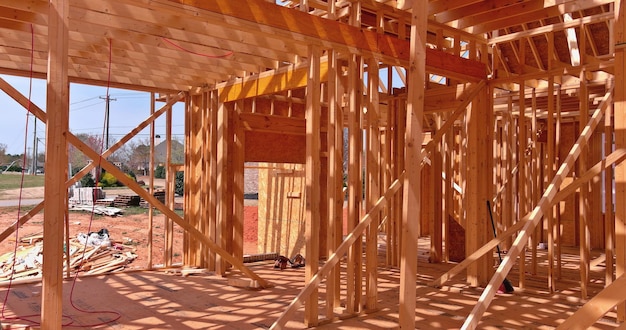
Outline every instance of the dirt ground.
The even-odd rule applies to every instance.
[[[121,245],[125,251],[133,251],[138,257],[126,269],[143,269],[148,267],[148,235],[149,223],[148,210],[141,214],[124,214],[114,217],[98,215],[92,215],[88,212],[71,211],[68,218],[70,238],[76,237],[80,233],[96,232],[107,228],[112,242]],[[35,234],[43,234],[43,211],[35,216],[6,239],[0,243],[0,255],[13,251],[16,247],[16,240]],[[256,205],[246,205],[244,212],[244,254],[253,254],[257,252],[257,224],[258,218]],[[163,215],[159,214],[153,217],[152,254],[152,265],[163,265],[165,228]],[[0,228],[15,227],[15,222],[26,213],[20,212],[16,206],[0,207]],[[182,254],[183,230],[178,226],[174,225],[173,263],[181,262]],[[21,193],[22,199],[30,199],[43,198],[43,188],[26,188]],[[15,191],[3,191],[0,199],[7,200],[13,199],[18,200],[20,196],[19,190]],[[105,190],[107,197],[118,194],[130,194],[130,190],[122,188],[115,190]]]

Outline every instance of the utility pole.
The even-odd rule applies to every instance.
[[[106,101],[105,114],[105,149],[106,151],[109,147],[109,129],[110,109],[110,101],[116,101],[116,99],[111,99],[109,94],[108,94],[104,97],[100,96],[100,99],[104,99]]]
[[[33,138],[33,153],[32,166],[31,173],[32,175],[36,175],[37,169],[37,124],[36,126],[37,121],[37,117],[33,114],[34,123]]]

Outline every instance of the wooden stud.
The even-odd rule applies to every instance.
[[[166,184],[166,192],[167,204],[170,209],[174,209],[174,187],[173,183],[175,178],[175,173],[172,173],[173,169],[171,165],[171,148],[172,110],[170,106],[166,112],[166,159],[164,165],[166,169],[166,176],[165,180]],[[165,220],[165,249],[164,253],[165,267],[172,267],[173,251],[173,236],[174,224],[171,218],[166,214],[164,214]]]
[[[515,131],[513,118],[511,114],[513,105],[512,102],[512,97],[508,97],[508,108],[505,117],[505,124],[504,153],[506,157],[505,168],[505,172],[507,176],[507,186],[504,195],[504,203],[502,223],[505,228],[510,228],[513,224],[513,219],[517,218],[515,213],[517,208],[514,206],[515,200],[514,202],[513,192],[516,191],[516,185],[515,176],[513,172],[517,170],[516,160],[516,154],[513,149],[516,148],[517,144],[513,142]],[[508,238],[503,243],[504,248],[508,250],[512,243],[512,239]]]
[[[528,212],[528,203],[527,199],[529,198],[527,189],[528,185],[527,178],[527,159],[526,155],[527,145],[527,135],[525,111],[525,81],[521,80],[520,85],[519,108],[518,127],[518,170],[518,204],[520,216]],[[518,285],[521,289],[525,287],[526,261],[525,255],[526,251],[525,243],[520,254],[519,267],[519,280]]]
[[[153,121],[150,125],[150,139],[149,137],[150,145],[149,172],[149,193],[154,195],[155,159],[155,125]],[[150,270],[153,268],[153,238],[154,216],[154,209],[152,205],[148,205],[148,219],[147,242],[148,248],[147,265],[147,269]],[[150,92],[150,114],[152,117],[155,113],[155,96],[154,92]]]
[[[442,153],[443,147],[443,142],[439,141],[435,146],[430,158],[431,158],[432,187],[433,202],[431,207],[432,211],[432,227],[430,231],[431,239],[429,262],[434,263],[440,263],[442,259],[443,250],[443,224],[444,222],[442,192],[443,157]],[[442,128],[442,120],[441,115],[437,115],[436,120],[437,132]]]
[[[44,216],[44,230],[41,321],[41,328],[56,329],[61,328],[63,317],[63,280],[62,267],[58,266],[63,264],[63,225],[64,213],[67,206],[65,182],[67,175],[67,144],[65,135],[69,129],[69,90],[68,67],[68,29],[69,1],[63,0],[51,0],[49,4],[48,23],[49,40],[48,49],[48,70],[46,107],[47,111],[46,130],[46,152],[44,197],[46,209]]]
[[[587,299],[588,293],[589,272],[590,262],[589,249],[591,248],[590,239],[590,230],[588,221],[589,211],[589,191],[590,185],[582,185],[579,195],[579,244],[580,258],[579,262],[581,299]],[[582,130],[588,122],[589,111],[588,106],[587,83],[585,77],[585,70],[581,70],[580,76],[579,101],[579,126]],[[578,160],[577,174],[579,175],[587,171],[587,162],[588,158],[587,154],[590,149],[588,145],[583,145],[581,154]],[[585,48],[581,48],[581,62],[582,60],[582,54]]]
[[[605,287],[613,283],[615,266],[614,260],[615,236],[615,228],[613,196],[613,167],[609,167],[605,169],[604,176],[604,188],[603,192],[604,196],[604,225],[605,255],[607,262],[605,262]],[[605,159],[613,149],[613,104],[611,104],[605,113],[605,121],[604,126],[605,130],[604,135],[604,154]]]
[[[327,135],[328,147],[328,202],[328,217],[327,246],[328,256],[332,256],[341,242],[342,238],[343,220],[343,195],[341,191],[343,184],[343,130],[341,108],[338,103],[338,98],[341,94],[338,93],[338,66],[337,55],[334,50],[328,50],[328,82],[327,86],[328,90],[328,125]],[[340,306],[340,268],[337,266],[333,268],[328,276],[326,284],[326,317],[329,321],[333,318],[335,309]],[[335,0],[328,2],[334,7]]]
[[[320,222],[320,191],[318,182],[320,178],[320,155],[321,151],[320,130],[321,117],[320,92],[320,65],[321,49],[312,45],[309,50],[309,70],[307,87],[306,124],[306,148],[305,183],[306,187],[305,194],[306,250],[307,260],[305,268],[305,280],[308,284],[318,271],[320,250],[319,242]],[[314,290],[307,301],[305,307],[305,325],[314,327],[318,322],[318,292]]]
[[[233,115],[234,126],[233,130],[234,134],[233,155],[233,174],[234,178],[233,183],[233,215],[232,219],[233,229],[233,237],[232,254],[237,258],[243,260],[244,252],[244,187],[244,174],[245,169],[244,165],[245,153],[245,133],[241,122],[238,115]],[[239,114],[243,109],[243,101],[237,101],[235,111]]]
[[[488,210],[485,202],[492,199],[491,187],[493,178],[492,173],[492,152],[491,113],[488,101],[489,88],[483,88],[479,94],[474,100],[466,116],[467,134],[467,171],[466,186],[464,192],[464,200],[466,204],[465,244],[466,254],[470,254],[488,241],[492,234]],[[487,256],[480,259],[467,269],[467,281],[472,286],[481,286],[487,283],[493,268],[493,259]]]
[[[399,324],[401,328],[410,329],[415,327],[416,286],[417,266],[417,259],[414,253],[416,248],[419,235],[420,201],[420,169],[414,164],[420,164],[422,160],[421,151],[423,129],[422,128],[424,101],[424,89],[426,75],[425,68],[425,57],[427,18],[427,1],[421,1],[412,6],[411,23],[411,46],[408,73],[409,78],[407,102],[407,119],[405,149],[405,157],[407,166],[404,184],[402,224],[400,279]]]
[[[207,227],[208,237],[215,242],[217,242],[217,230],[218,216],[217,212],[219,197],[217,188],[218,164],[218,153],[217,149],[218,141],[217,125],[218,121],[219,98],[220,96],[218,90],[212,90],[209,94],[208,116],[209,126],[207,133],[207,155],[209,169],[208,188],[208,202]],[[216,270],[216,255],[215,251],[209,251],[208,260],[208,269],[212,270]]]
[[[562,266],[561,258],[562,254],[561,253],[562,242],[561,231],[561,213],[560,204],[557,203],[555,213],[555,230],[556,246],[555,250],[556,256],[556,263],[555,278],[558,279],[561,277],[561,264]],[[560,150],[562,135],[561,96],[562,96],[561,85],[557,85],[556,100],[556,113],[555,136],[555,150]],[[557,152],[555,155],[555,164],[560,164],[560,157]]]
[[[529,173],[531,180],[530,179],[531,204],[535,205],[539,198],[538,183],[539,176],[537,172],[538,154],[537,150],[538,146],[537,139],[537,109],[536,88],[533,87],[531,97],[531,145],[530,166]],[[530,275],[537,275],[537,249],[539,232],[543,226],[539,225],[531,236],[531,266]]]
[[[555,125],[554,114],[555,116],[554,76],[550,75],[548,78],[547,113],[546,129],[547,131],[547,157],[546,176],[551,179],[554,175],[555,161]],[[555,230],[554,207],[546,213],[548,249],[547,261],[548,265],[547,274],[547,284],[549,292],[554,292],[556,284],[554,265],[555,241]],[[548,69],[552,69],[552,59],[554,55],[554,33],[548,33]]]
[[[615,148],[618,149],[626,147],[626,109],[626,64],[625,46],[626,42],[626,9],[622,0],[617,0],[614,4],[615,19],[613,35],[615,39],[614,98],[614,122]],[[615,209],[615,276],[620,277],[626,273],[626,203],[620,202],[626,200],[626,164],[623,163],[615,167],[615,198],[616,202]],[[626,320],[626,303],[621,302],[617,307],[617,317],[618,321],[622,322]]]
[[[347,228],[350,232],[359,222],[362,202],[362,186],[360,158],[362,147],[361,112],[361,106],[362,84],[360,79],[362,67],[360,56],[352,55],[349,62],[348,69],[348,95],[349,99],[348,128],[349,132],[348,179],[348,211]],[[348,251],[347,267],[347,272],[346,309],[348,313],[357,313],[360,311],[361,291],[361,258],[362,253],[360,240]]]
[[[222,249],[227,250],[226,246],[228,241],[227,236],[229,231],[227,226],[228,220],[229,204],[232,204],[232,196],[228,194],[229,174],[228,160],[232,145],[228,139],[229,133],[229,112],[233,111],[231,103],[219,103],[217,110],[217,121],[216,125],[217,131],[217,176],[216,180],[217,186],[217,206],[216,229],[216,242]],[[216,274],[225,275],[227,264],[220,255],[216,255]]]
[[[368,63],[368,90],[367,92],[369,99],[367,110],[367,126],[368,124],[367,136],[369,141],[366,155],[368,179],[367,184],[369,188],[369,192],[366,196],[366,210],[369,210],[374,203],[380,198],[380,181],[381,175],[380,170],[381,142],[380,125],[379,79],[379,65],[377,60],[369,58]],[[368,227],[366,239],[366,251],[365,255],[366,261],[365,269],[366,285],[366,298],[365,305],[367,310],[374,310],[377,305],[377,279],[378,249],[378,226],[380,222],[380,212],[373,215],[373,225]]]
[[[445,204],[444,219],[443,219],[447,230],[450,219],[454,221],[454,175],[453,171],[454,167],[454,154],[453,150],[454,138],[454,125],[445,134],[445,175],[446,173],[445,182]],[[450,250],[451,246],[450,241],[450,237],[448,234],[448,229],[444,234],[446,235],[444,254],[443,258],[445,261],[449,261]]]

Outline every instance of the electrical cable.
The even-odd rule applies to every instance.
[[[223,55],[211,55],[207,54],[199,53],[186,49],[179,45],[164,37],[162,37],[163,40],[173,46],[179,49],[184,51],[195,55],[202,56],[210,58],[222,58],[230,56],[234,54],[234,52],[233,51],[229,51],[229,52]]]
[[[79,273],[85,261],[85,257],[89,240],[85,238],[85,247],[82,252],[82,256],[81,261],[75,274],[72,283],[69,300],[72,307],[77,311],[89,314],[111,314],[115,316],[111,320],[87,325],[76,325],[72,324],[72,326],[79,327],[89,328],[108,324],[116,321],[121,318],[121,314],[115,311],[90,311],[82,309],[75,305],[73,297],[74,292]],[[109,95],[111,77],[112,55],[112,40],[109,38],[109,61],[106,93],[108,99]],[[94,217],[95,203],[93,203],[90,219],[87,231],[88,235],[90,234]],[[103,141],[101,138],[100,145],[100,155],[96,167],[99,169],[102,162]],[[99,179],[99,173],[97,173],[96,180],[97,182]],[[68,253],[69,255],[69,247],[67,247]],[[104,128],[103,130],[103,138],[104,136]],[[65,221],[69,221],[69,219],[65,219]]]

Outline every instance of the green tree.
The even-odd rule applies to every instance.
[[[155,170],[155,172],[154,177],[157,178],[161,179],[165,179],[166,173],[165,167],[163,165],[159,165]]]
[[[176,171],[175,184],[175,194],[182,196],[184,195],[184,172],[182,171],[178,171],[177,173]]]
[[[82,188],[83,187],[95,187],[95,181],[91,173],[88,173],[80,180]]]
[[[7,156],[6,151],[8,147],[6,144],[2,143],[0,143],[0,164],[4,164],[6,162],[7,158]]]

